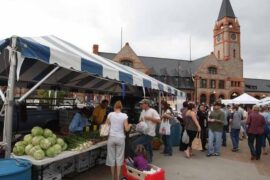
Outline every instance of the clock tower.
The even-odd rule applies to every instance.
[[[235,15],[231,5],[230,0],[223,0],[219,14],[219,15],[214,27],[214,34],[213,38],[214,42],[214,53],[218,60],[224,60],[226,61],[237,60],[241,59],[240,42],[240,26],[238,21]]]

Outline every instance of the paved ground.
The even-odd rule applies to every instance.
[[[177,180],[181,179],[190,180],[270,180],[270,155],[262,155],[261,161],[251,161],[250,158],[249,150],[247,146],[247,141],[243,139],[240,143],[241,150],[236,153],[230,151],[231,147],[230,143],[227,147],[222,148],[222,155],[219,157],[206,157],[204,152],[197,151],[192,158],[189,159],[185,158],[183,152],[180,152],[176,146],[174,149],[174,153],[172,157],[164,156],[160,154],[160,151],[155,151],[154,160],[154,164],[165,169],[166,176],[166,180]],[[110,180],[110,172],[108,167],[104,166],[98,166],[83,173],[71,176],[65,179],[76,180],[90,180],[94,179],[103,180]]]

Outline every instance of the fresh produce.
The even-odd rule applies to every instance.
[[[31,130],[31,134],[28,134],[24,136],[23,141],[19,141],[14,145],[13,149],[13,153],[18,156],[26,155],[30,155],[31,156],[35,159],[37,160],[41,160],[45,158],[45,156],[49,157],[53,157],[59,154],[63,151],[67,149],[68,145],[67,144],[62,138],[58,138],[50,129],[43,129],[39,127],[35,127]]]
[[[65,142],[67,142],[68,149],[71,150],[76,151],[85,149],[90,147],[93,143],[89,139],[76,135],[71,135],[67,137],[65,137]]]
[[[35,151],[33,155],[34,159],[39,160],[44,159],[45,155],[44,151],[40,149],[40,150]]]
[[[35,145],[39,145],[41,140],[45,138],[42,136],[35,136],[32,140],[32,144]]]
[[[34,146],[32,144],[28,144],[25,148],[25,150],[24,150],[26,155],[30,155],[30,151]]]
[[[18,146],[14,146],[13,151],[14,154],[20,156],[24,154],[24,152],[25,146],[19,145]]]
[[[47,149],[51,146],[51,142],[47,139],[43,139],[40,141],[40,145],[42,149]]]
[[[42,136],[43,134],[43,129],[40,127],[37,126],[35,127],[31,130],[32,135],[35,136]]]
[[[24,142],[28,143],[26,144],[31,144],[32,142],[33,136],[30,134],[26,135],[24,137]]]
[[[53,132],[49,129],[44,129],[44,136],[45,138],[52,137],[53,136]]]

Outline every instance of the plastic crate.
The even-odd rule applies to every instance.
[[[90,168],[95,166],[97,164],[97,160],[99,157],[100,153],[100,149],[93,149],[95,150],[91,150],[89,153],[89,166]]]
[[[89,164],[89,153],[87,152],[82,154],[81,154],[77,156],[76,157],[76,162],[75,169],[76,167],[76,172],[82,172],[88,169],[89,169],[90,165]]]
[[[39,178],[37,179],[42,180],[40,179],[47,180],[61,180],[62,178],[62,176],[60,172],[57,172],[48,170],[44,172],[43,173],[43,177],[39,176]]]
[[[162,169],[158,167],[151,164],[149,164],[153,169],[158,170],[158,171],[153,174],[148,174],[126,165],[125,163],[122,168],[122,173],[126,180],[165,180],[165,171]]]
[[[75,170],[75,158],[73,157],[69,157],[71,158],[67,158],[59,162],[62,164],[62,176],[64,176],[68,174],[73,173]]]

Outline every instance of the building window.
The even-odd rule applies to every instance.
[[[133,67],[133,62],[129,60],[123,60],[122,59],[121,64],[131,67]]]
[[[218,51],[218,59],[220,59],[220,51]]]
[[[209,101],[211,106],[212,105],[213,105],[216,100],[216,98],[215,94],[211,94],[210,97]]]
[[[241,85],[240,81],[231,81],[231,87],[240,87]]]
[[[200,86],[202,88],[207,88],[207,80],[205,79],[201,79]]]
[[[203,93],[200,97],[200,103],[206,103],[206,95],[204,94]]]
[[[219,80],[219,89],[224,89],[225,87],[225,81],[223,80]]]
[[[210,80],[210,88],[214,88],[212,89],[216,88],[216,81],[214,80]]]
[[[219,99],[225,99],[225,97],[222,93],[219,97]]]
[[[217,74],[217,68],[215,67],[209,67],[208,69],[208,73],[211,74]]]
[[[233,53],[233,57],[236,58],[236,50],[234,48]]]
[[[191,100],[191,93],[187,93],[187,100]]]

